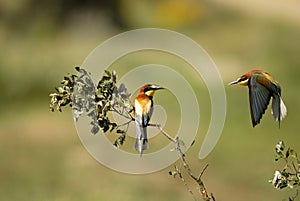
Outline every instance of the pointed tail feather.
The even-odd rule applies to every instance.
[[[144,150],[148,149],[148,145],[147,132],[147,128],[143,126],[141,126],[137,124],[136,127],[137,132],[137,136],[134,147],[135,149],[136,150],[140,152],[140,156],[142,156],[143,152],[143,150]]]
[[[272,108],[271,112],[277,122],[278,120],[279,124],[281,120],[282,121],[285,118],[287,114],[287,110],[285,105],[282,99],[279,95],[275,95],[272,101]]]

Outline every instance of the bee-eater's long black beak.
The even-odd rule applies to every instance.
[[[233,81],[229,83],[228,86],[236,84],[238,84],[238,81]]]
[[[151,89],[153,90],[157,90],[164,89],[166,88],[156,85],[151,85]]]

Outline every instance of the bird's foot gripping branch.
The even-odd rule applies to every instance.
[[[50,94],[50,109],[52,112],[56,110],[62,112],[62,108],[69,106],[72,108],[75,120],[77,122],[81,115],[84,114],[90,117],[91,131],[92,134],[97,134],[100,129],[105,133],[116,133],[117,135],[116,139],[113,144],[117,148],[125,142],[127,132],[130,123],[136,123],[135,114],[135,110],[130,101],[130,94],[124,84],[117,86],[117,75],[115,71],[105,71],[102,77],[96,86],[92,82],[90,73],[80,67],[76,67],[77,75],[70,74],[64,77],[60,87],[56,88],[56,92]],[[213,195],[208,193],[201,178],[207,166],[205,166],[198,177],[194,176],[189,165],[186,160],[184,152],[181,147],[183,142],[177,136],[173,137],[163,130],[161,126],[157,124],[149,124],[146,126],[153,126],[159,129],[162,134],[175,145],[175,149],[180,159],[180,165],[179,167],[175,165],[175,169],[168,173],[174,177],[178,176],[192,196],[196,200],[215,201],[216,200]],[[198,197],[189,186],[185,177],[186,176],[190,177],[197,185]],[[126,123],[118,124],[110,119],[112,113],[114,113],[127,120],[124,122]]]

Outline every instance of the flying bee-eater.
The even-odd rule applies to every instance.
[[[261,70],[253,70],[243,75],[235,81],[229,83],[229,85],[238,84],[244,86],[248,86],[249,90],[250,107],[252,123],[253,127],[260,123],[262,117],[266,110],[272,96],[272,107],[271,112],[274,117],[276,121],[278,121],[280,127],[280,122],[287,114],[287,110],[285,105],[281,97],[281,88],[279,84],[268,72]]]
[[[160,89],[165,89],[162,87],[157,85],[151,84],[146,84],[141,87],[139,92],[134,102],[135,112],[135,118],[137,137],[135,143],[135,150],[137,150],[140,152],[140,156],[142,156],[143,150],[148,149],[147,128],[148,125],[153,112],[153,96],[156,91]]]

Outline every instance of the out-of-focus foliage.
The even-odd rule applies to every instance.
[[[0,2],[0,10],[1,16],[3,21],[6,21],[10,28],[14,30],[18,30],[26,28],[25,23],[30,27],[30,23],[38,22],[40,20],[44,20],[48,22],[50,26],[56,26],[63,27],[69,20],[73,15],[80,14],[85,11],[94,12],[100,12],[104,14],[111,22],[117,26],[124,26],[122,19],[119,14],[119,0],[104,0],[100,1],[84,0],[55,0],[51,1],[45,0],[18,0],[13,2],[3,1]],[[22,25],[21,27],[15,25]]]
[[[170,0],[154,1],[142,0],[134,1],[120,0],[120,14],[128,26],[134,27],[138,26],[161,27],[175,28],[186,27],[190,26],[202,20],[203,15],[205,11],[204,11],[202,2],[193,0],[184,0],[186,1],[178,0]],[[150,14],[152,17],[148,18]]]
[[[280,189],[289,188],[293,189],[295,188],[299,188],[300,184],[300,161],[298,157],[297,153],[294,149],[290,148],[286,148],[286,147],[283,141],[280,141],[276,144],[275,149],[275,161],[279,161],[280,160],[284,161],[284,166],[281,170],[277,170],[275,171],[273,179],[271,180],[270,181],[274,187]],[[289,200],[294,200],[295,198],[290,196]]]

